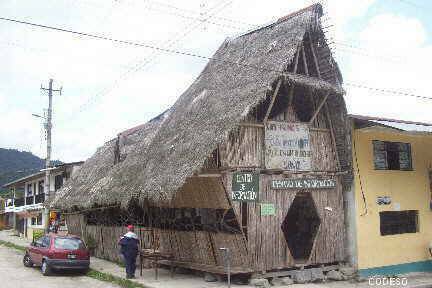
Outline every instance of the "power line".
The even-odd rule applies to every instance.
[[[20,24],[23,24],[50,30],[78,35],[100,40],[104,40],[131,46],[140,47],[151,49],[159,51],[173,54],[177,54],[194,57],[205,59],[211,59],[208,57],[199,55],[195,53],[189,52],[179,51],[171,49],[168,49],[148,44],[135,42],[127,40],[123,40],[105,36],[76,31],[68,29],[51,26],[24,21],[8,18],[0,17],[0,21],[1,20],[12,22]]]
[[[428,100],[432,100],[432,97],[429,97],[415,94],[411,93],[404,92],[395,90],[372,87],[371,87],[364,85],[351,82],[345,82],[344,85],[350,86],[352,87],[365,89],[373,91],[381,92],[385,93],[398,95],[403,96],[412,97],[420,99]]]
[[[156,59],[160,51],[153,51],[153,53],[129,69],[118,78],[114,82],[113,84],[103,89],[94,96],[89,99],[86,103],[82,104],[78,110],[82,112],[86,106],[88,106],[98,98],[107,94],[113,90],[122,80],[127,79],[128,76],[140,70],[149,64]],[[208,19],[212,18],[215,14],[219,12],[232,3],[232,1],[229,1],[222,6],[218,8],[220,3],[217,4],[204,13],[202,14],[207,16],[213,9],[219,8],[214,13],[210,14],[207,18],[203,19],[199,19],[200,23],[197,25],[192,25],[197,22],[197,19],[188,26],[187,27],[185,32],[175,39],[169,39],[164,46],[168,48],[172,47],[194,30],[199,27],[202,23],[206,23]]]
[[[151,49],[158,51],[179,55],[194,57],[207,60],[221,61],[222,62],[244,66],[256,69],[262,71],[283,73],[283,71],[261,67],[254,65],[243,63],[236,63],[229,61],[212,57],[204,56],[196,53],[181,51],[173,49],[158,47],[158,46],[135,42],[127,40],[122,40],[106,36],[97,35],[84,32],[81,32],[68,29],[39,24],[13,19],[2,17],[0,17],[0,20],[23,24],[46,29],[78,35],[101,40],[111,41],[116,43],[120,43],[126,45],[130,45],[136,47],[141,47]],[[354,82],[348,82],[344,85],[360,88],[381,92],[417,98],[422,99],[432,100],[432,97],[428,97],[399,91],[395,90],[391,90],[379,88],[369,87],[365,85],[353,83]]]

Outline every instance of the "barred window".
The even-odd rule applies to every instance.
[[[382,236],[399,234],[410,233],[416,233],[419,231],[418,226],[418,210],[406,210],[404,211],[386,211],[380,212],[380,231]]]
[[[412,170],[411,146],[409,143],[393,142],[373,140],[374,162],[374,166],[376,170]]]

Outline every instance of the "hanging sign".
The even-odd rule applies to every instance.
[[[295,123],[268,121],[265,127],[265,166],[269,169],[280,169],[292,171],[307,171],[311,170],[311,150],[309,136],[309,129],[308,124],[302,123]]]
[[[255,202],[258,200],[259,186],[259,173],[245,172],[237,172],[233,173],[232,182],[232,187],[231,200],[236,201]]]
[[[276,213],[276,209],[273,203],[261,203],[261,216],[266,216],[275,215]]]
[[[335,188],[336,186],[336,181],[333,179],[275,179],[277,180],[272,180],[271,184],[271,188],[274,189],[326,189]]]

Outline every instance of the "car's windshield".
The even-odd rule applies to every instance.
[[[74,238],[65,238],[57,237],[54,242],[54,246],[56,249],[75,250],[84,248],[84,244],[80,239]]]

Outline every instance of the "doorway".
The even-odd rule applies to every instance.
[[[309,258],[321,221],[318,214],[313,200],[310,194],[311,193],[299,192],[295,197],[281,226],[283,232],[292,256],[297,263],[305,263]]]

